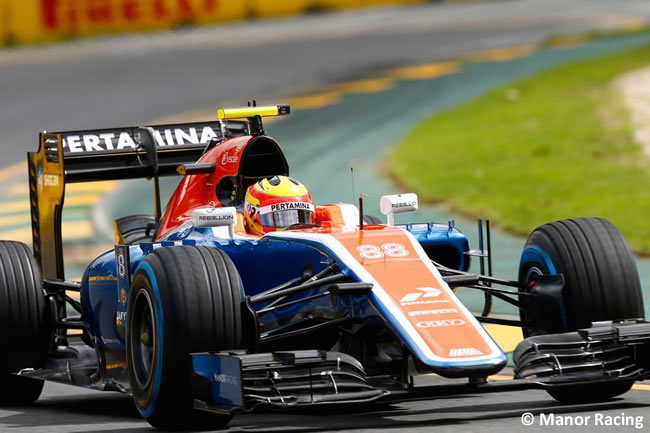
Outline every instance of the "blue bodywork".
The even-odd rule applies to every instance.
[[[263,238],[258,240],[225,240],[214,236],[211,227],[200,228],[189,226],[176,232],[163,241],[155,243],[143,243],[121,247],[128,248],[128,275],[133,275],[144,257],[155,248],[179,245],[200,245],[219,248],[225,251],[233,261],[239,272],[247,296],[255,295],[297,277],[302,269],[311,265],[315,274],[338,260],[329,251],[304,242]],[[128,300],[129,284],[120,284],[115,251],[109,251],[94,260],[87,269],[83,277],[80,295],[84,314],[82,318],[87,325],[88,332],[97,347],[117,352],[125,352],[124,332],[127,322],[125,296]],[[458,269],[467,269],[469,258],[464,253],[469,250],[468,240],[461,232],[446,225],[427,223],[401,226],[412,233],[426,251],[436,247],[444,247],[457,253]],[[376,312],[366,304],[350,305],[343,302],[334,307],[328,298],[321,298],[308,303],[295,305],[264,316],[261,326],[281,323],[283,318],[293,316],[302,309],[312,310],[316,307],[327,310],[350,311],[354,315],[365,320],[373,320]],[[351,277],[357,279],[346,266],[341,265],[342,272]],[[255,306],[258,310],[264,307],[263,303]],[[301,293],[301,297],[311,293]]]

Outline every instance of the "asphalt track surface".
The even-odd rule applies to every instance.
[[[480,4],[432,5],[398,9],[381,8],[368,11],[253,23],[148,36],[129,36],[71,43],[67,45],[0,53],[0,145],[3,165],[23,160],[25,151],[34,149],[38,130],[82,129],[146,123],[152,119],[202,107],[217,106],[226,101],[281,97],[335,82],[371,75],[373,71],[410,64],[448,59],[465,52],[537,42],[550,35],[591,29],[630,26],[650,20],[650,5],[645,1],[552,0],[535,2],[522,0]],[[596,406],[558,406],[543,391],[528,391],[401,404],[382,412],[334,414],[330,413],[290,415],[266,413],[236,417],[230,425],[233,430],[321,432],[351,429],[366,431],[382,429],[460,431],[539,431],[550,427],[521,425],[520,416],[525,411],[578,414],[647,415],[650,396],[645,390],[632,391],[619,400]],[[43,396],[33,408],[0,411],[0,431],[121,431],[148,430],[128,397],[47,384]],[[609,432],[609,428],[592,425],[585,427]],[[622,430],[637,430],[629,425]]]
[[[541,431],[608,432],[614,431],[613,427],[597,425],[595,421],[596,414],[614,416],[642,417],[643,429],[648,429],[650,424],[650,392],[630,390],[623,398],[595,405],[559,405],[544,392],[535,390],[420,401],[347,412],[326,410],[318,412],[292,414],[278,413],[261,413],[238,415],[230,422],[228,431],[319,433],[347,430],[363,432],[386,431],[433,432],[537,432]],[[120,433],[154,431],[142,419],[129,398],[115,394],[79,390],[61,385],[50,385],[46,395],[29,409],[7,410],[0,411],[0,432],[116,432]],[[568,427],[539,425],[541,413],[549,415],[591,416],[589,425]],[[524,426],[521,420],[524,413],[533,413],[536,421],[530,426]],[[616,431],[628,432],[640,431],[628,421],[627,425],[616,427]]]
[[[200,107],[216,106],[227,101],[244,101],[257,97],[283,96],[314,86],[364,75],[381,68],[451,57],[463,52],[537,42],[550,35],[596,28],[614,28],[650,19],[650,6],[645,0],[511,0],[476,4],[429,5],[407,8],[379,8],[368,11],[309,16],[301,19],[282,19],[143,36],[138,35],[74,42],[60,46],[0,52],[0,145],[3,163],[7,164],[24,159],[24,152],[35,147],[37,131],[98,128],[146,123],[153,119]]]

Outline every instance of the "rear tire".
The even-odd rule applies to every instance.
[[[607,220],[600,218],[577,218],[558,221],[543,225],[534,230],[528,239],[523,250],[519,270],[519,280],[528,283],[541,274],[564,274],[565,284],[562,294],[563,308],[563,323],[554,323],[549,327],[524,329],[524,336],[568,332],[591,326],[592,322],[599,321],[644,318],[644,309],[640,282],[633,254],[620,232]],[[603,401],[628,391],[634,381],[622,383],[572,386],[547,391],[558,401],[570,403]],[[522,311],[522,321],[527,319]]]
[[[10,374],[5,374],[0,377],[0,406],[25,406],[33,403],[39,398],[45,383],[41,380]]]
[[[42,381],[9,374],[27,368],[40,368],[44,365],[50,345],[52,326],[48,302],[44,292],[39,268],[28,246],[22,243],[9,241],[0,241],[0,333],[4,340],[3,345],[6,349],[0,359],[0,405],[23,405],[31,403],[38,399],[43,386]]]
[[[151,425],[160,429],[212,428],[225,426],[232,416],[215,414],[194,410],[191,386],[191,362],[190,353],[243,348],[245,344],[242,317],[243,292],[238,272],[229,257],[219,249],[205,247],[176,246],[157,249],[148,254],[136,271],[129,295],[127,322],[127,356],[131,390],[138,410]]]

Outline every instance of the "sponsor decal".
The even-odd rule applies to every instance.
[[[67,135],[63,137],[63,144],[64,152],[68,154],[75,154],[93,152],[122,151],[136,150],[138,146],[130,132],[124,131],[116,131],[114,132],[98,132],[94,133],[90,132],[78,135]],[[220,136],[211,125],[200,126],[181,128],[182,127],[158,129],[154,128],[153,136],[156,143],[159,147],[170,147],[188,145],[203,145]]]
[[[227,150],[223,155],[221,161],[221,165],[232,164],[233,164],[238,162],[238,156],[237,154],[233,155],[229,155],[228,151]]]
[[[244,15],[244,11],[237,15],[239,9],[228,2],[221,2],[217,0],[102,0],[84,1],[43,0],[35,3],[20,2],[20,7],[28,3],[39,15],[38,20],[34,19],[34,27],[37,23],[47,30],[46,34],[56,34],[63,35],[70,34],[72,29],[78,29],[82,24],[85,33],[98,34],[116,28],[132,31],[140,31],[144,29],[165,29],[180,22],[193,22],[198,19],[204,22],[217,22],[234,15],[234,19]]]
[[[127,317],[127,313],[125,312],[117,312],[116,317],[117,320],[121,322],[125,322]]]
[[[422,301],[404,302],[400,304],[404,306],[419,305],[433,304],[442,303],[449,303],[449,301],[444,299],[439,299],[441,300],[432,300]]]
[[[457,357],[472,356],[476,356],[483,355],[483,352],[475,348],[471,347],[469,348],[456,348],[450,349],[449,353],[449,357]]]
[[[258,211],[261,214],[266,214],[271,213],[276,211],[293,210],[309,210],[314,211],[314,207],[313,204],[305,202],[285,202],[264,206],[259,208]]]
[[[41,166],[39,166],[38,171],[38,176],[37,180],[38,186],[39,191],[42,191],[43,187],[43,167]]]
[[[59,184],[59,177],[56,175],[46,174],[43,176],[43,180],[44,186],[49,187],[57,187]]]
[[[411,305],[412,302],[417,301],[421,298],[425,298],[436,297],[441,294],[441,290],[431,287],[423,287],[415,289],[422,292],[410,293],[404,296],[399,302],[403,305]]]
[[[432,315],[457,313],[457,309],[437,309],[435,310],[421,310],[409,312],[408,315],[413,317],[414,316]]]
[[[121,249],[118,254],[117,259],[118,274],[120,278],[124,278],[125,276],[126,271],[125,262],[125,258],[123,253]]]
[[[410,201],[408,202],[400,202],[392,203],[391,206],[394,209],[406,207],[413,207],[418,203],[415,201]]]
[[[124,288],[122,288],[120,292],[120,301],[124,304],[126,303],[127,299],[126,292]]]
[[[225,208],[213,208],[207,209],[205,208],[193,210],[192,215],[192,222],[194,226],[201,227],[231,226],[236,223],[236,212],[235,208],[229,207]]]
[[[238,384],[238,379],[236,376],[224,374],[220,374],[214,373],[213,378],[215,382],[224,384],[237,386]]]
[[[313,206],[309,203],[295,202],[290,202],[286,203],[271,204],[271,212],[277,211],[290,210],[311,210]]]
[[[452,326],[460,326],[465,324],[465,321],[461,319],[443,319],[445,320],[425,321],[416,323],[416,326],[419,328],[445,327]]]
[[[106,338],[102,336],[98,338],[95,338],[95,341],[98,345],[100,341],[103,344],[119,344],[120,342],[121,341],[117,339],[107,338]]]
[[[122,132],[117,136],[113,133],[106,133],[97,135],[93,134],[88,134],[80,136],[76,135],[71,135],[63,138],[63,148],[72,153],[94,152],[112,150],[122,150],[128,148],[135,150],[137,146],[130,135],[126,132]]]
[[[221,215],[199,215],[198,217],[200,221],[234,221],[234,216],[231,214],[223,214]]]

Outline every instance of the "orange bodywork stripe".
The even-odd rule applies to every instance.
[[[401,311],[436,356],[444,358],[460,357],[464,358],[483,356],[492,353],[492,349],[467,316],[460,303],[448,289],[444,289],[442,284],[423,262],[413,247],[408,237],[400,230],[366,230],[359,232],[332,234],[359,262],[377,281],[389,295],[395,307]]]
[[[320,205],[315,207],[315,212],[316,224],[325,225],[323,223],[327,222],[329,227],[344,226],[345,222],[341,209],[339,205]]]

